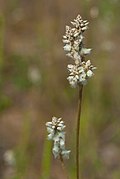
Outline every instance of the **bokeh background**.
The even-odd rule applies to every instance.
[[[66,68],[67,64],[71,62],[69,58],[65,56],[63,49],[62,36],[65,32],[65,25],[70,25],[70,21],[72,20],[80,13],[84,19],[88,19],[90,23],[89,28],[85,34],[85,39],[86,47],[92,47],[92,54],[88,57],[97,68],[95,75],[84,89],[82,108],[81,127],[81,147],[80,151],[81,179],[120,179],[120,84],[120,34],[120,0],[83,0],[85,1],[76,0],[0,0],[0,179],[64,179],[65,177],[59,161],[54,159],[51,153],[51,142],[47,141],[47,134],[45,124],[47,121],[51,121],[52,116],[62,117],[66,124],[66,144],[68,149],[71,149],[71,155],[69,161],[65,162],[71,179],[75,179],[75,142],[76,120],[77,105],[78,93],[77,89],[71,89],[66,79],[68,74]]]

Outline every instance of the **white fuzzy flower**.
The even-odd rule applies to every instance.
[[[78,52],[75,52],[73,56],[76,64],[79,64],[77,63],[81,62],[81,58]]]
[[[84,72],[82,73],[81,73],[79,78],[79,82],[84,83],[86,80],[86,73]]]
[[[65,39],[65,41],[63,38],[63,43],[69,43],[70,41]]]
[[[48,139],[51,140],[55,141],[54,142],[53,149],[52,149],[54,157],[56,158],[60,158],[60,156],[64,158],[68,159],[69,157],[70,150],[66,150],[65,147],[65,134],[64,129],[66,126],[65,127],[64,123],[61,118],[52,117],[52,121],[51,122],[47,122],[46,124],[48,133],[49,133],[48,135]]]
[[[71,51],[71,45],[67,44],[63,47],[65,51]]]
[[[59,155],[60,150],[58,145],[54,145],[53,149],[52,149],[54,157],[57,158]]]
[[[85,55],[89,55],[90,54],[92,49],[88,48],[82,48],[81,51],[81,55],[84,56]]]
[[[5,161],[7,165],[12,166],[14,166],[16,162],[15,157],[15,155],[13,151],[11,150],[7,150],[4,154],[4,161]]]
[[[66,26],[66,32],[64,36],[63,37],[63,43],[65,44],[64,47],[63,47],[66,53],[66,55],[73,59],[75,62],[75,64],[80,64],[81,62],[81,58],[85,55],[90,54],[91,49],[83,48],[83,42],[84,36],[83,38],[83,33],[88,27],[88,23],[87,21],[82,19],[80,15],[78,15],[74,21],[70,23],[75,27],[71,28],[70,26]]]
[[[85,63],[85,67],[85,68],[89,68],[91,65],[91,61],[89,59],[86,63],[83,62],[84,65]]]
[[[78,82],[76,77],[70,76],[66,79],[69,81],[69,82],[71,86],[71,87],[76,88]]]
[[[62,153],[63,158],[65,159],[69,159],[69,156],[71,151],[69,150],[63,150]]]
[[[88,70],[87,73],[87,75],[89,78],[92,77],[93,73],[91,70]]]
[[[73,22],[71,22],[74,27],[79,28],[80,28],[83,33],[88,27],[89,22],[87,20],[83,20],[81,16],[79,14],[76,18],[76,20],[75,18]]]
[[[68,79],[69,83],[70,83],[71,87],[75,87],[73,88],[77,87],[78,84],[86,85],[87,83],[88,78],[92,77],[94,73],[93,72],[94,68],[95,69],[97,68],[92,66],[94,65],[91,65],[91,63],[89,59],[87,62],[83,61],[83,62],[80,63],[82,64],[74,64],[76,65],[69,64],[68,66],[68,70],[70,73],[67,79]]]

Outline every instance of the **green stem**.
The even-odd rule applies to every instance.
[[[80,155],[80,123],[81,111],[82,97],[83,86],[79,86],[79,93],[78,106],[78,110],[77,123],[76,138],[76,171],[77,179],[81,178],[80,177],[79,169],[80,167],[80,163],[79,165],[80,161],[79,163]]]

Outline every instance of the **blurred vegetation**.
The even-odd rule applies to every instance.
[[[79,12],[84,19],[88,19],[90,23],[89,29],[85,35],[86,37],[85,42],[87,47],[91,47],[93,50],[90,59],[97,68],[94,78],[90,80],[88,84],[84,89],[81,124],[81,179],[120,179],[120,123],[119,119],[120,113],[120,81],[119,72],[120,60],[119,62],[120,52],[119,48],[120,38],[119,34],[120,28],[119,18],[120,16],[120,0],[106,0],[102,1],[88,0],[81,1],[77,0],[66,1],[58,0],[49,1],[45,0],[38,1],[18,0],[7,1],[1,0],[0,3],[0,112],[1,116],[0,123],[0,179],[55,179],[65,178],[60,165],[59,161],[54,160],[51,154],[51,143],[47,140],[45,122],[50,121],[52,116],[62,117],[66,124],[67,136],[66,144],[71,150],[71,156],[69,161],[65,162],[70,175],[71,179],[75,178],[75,129],[76,121],[75,121],[77,105],[77,89],[71,89],[66,79],[67,75],[67,71],[66,67],[69,61],[63,50],[62,37],[65,31],[65,25],[68,24]],[[14,166],[9,165],[4,162],[4,154],[7,150],[11,150],[15,153],[16,165]]]

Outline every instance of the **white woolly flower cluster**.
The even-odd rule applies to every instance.
[[[65,159],[69,159],[70,150],[66,150],[65,147],[65,134],[64,129],[66,126],[65,127],[64,123],[61,118],[52,117],[52,121],[51,122],[47,122],[46,124],[47,130],[49,134],[48,135],[48,140],[53,140],[54,142],[53,149],[52,149],[54,157],[57,158],[61,158],[61,157]]]
[[[66,55],[70,57],[74,60],[75,64],[75,65],[70,64],[68,65],[68,69],[70,73],[69,77],[67,78],[69,82],[72,87],[76,87],[79,84],[85,85],[87,83],[87,79],[93,76],[93,70],[96,69],[93,65],[92,66],[90,61],[89,59],[86,63],[84,60],[85,55],[86,55],[90,54],[91,50],[90,48],[84,48],[83,41],[84,37],[83,34],[85,30],[87,30],[89,22],[86,20],[82,20],[81,16],[79,15],[78,15],[71,24],[73,25],[73,28],[69,27],[71,26],[66,26],[66,32],[64,36],[63,37],[63,43],[65,44],[64,47],[63,47],[66,53]]]
[[[93,72],[94,68],[95,69],[97,68],[92,66],[94,65],[91,65],[91,63],[89,59],[86,63],[85,61],[81,62],[80,66],[78,63],[78,65],[74,64],[76,65],[69,64],[68,67],[68,69],[70,73],[68,78],[67,78],[71,86],[75,88],[77,85],[77,84],[82,83],[80,84],[84,85],[86,84],[88,79],[93,76],[94,73]]]

